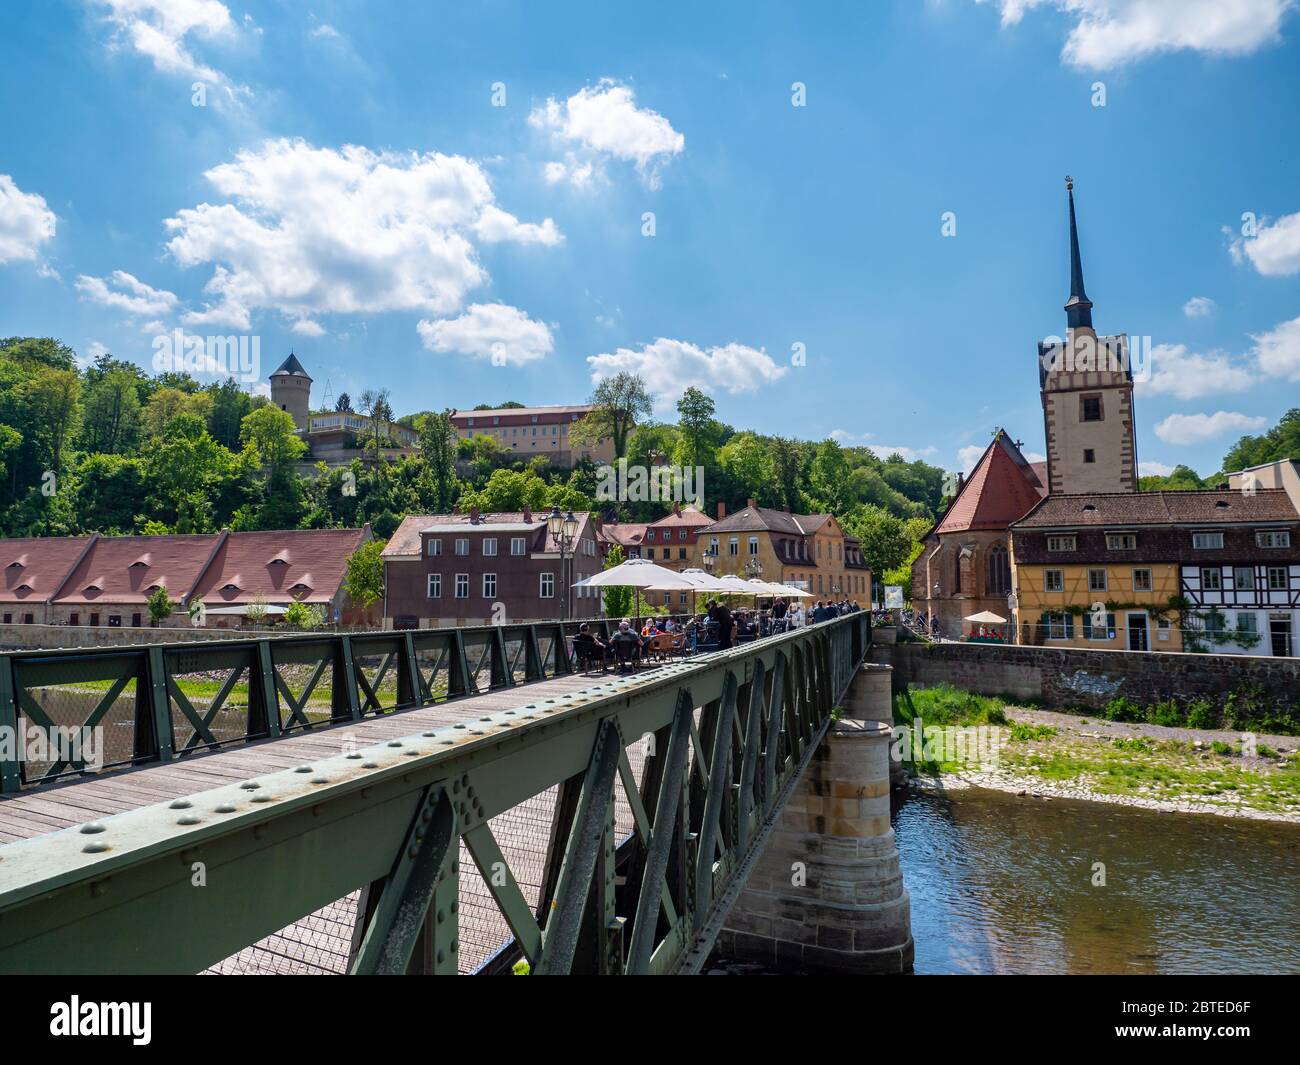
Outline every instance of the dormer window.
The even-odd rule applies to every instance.
[[[1223,500],[1217,500],[1215,504],[1216,509],[1224,510],[1230,508],[1230,502]]]
[[[9,564],[6,568],[10,569],[17,568],[24,568],[24,562],[20,560],[15,560]]]
[[[28,583],[23,583],[17,587],[17,590],[21,592],[28,592],[32,591],[32,587]]]
[[[237,584],[231,583],[227,583],[220,589],[224,592],[237,592],[241,589]]]
[[[287,566],[288,564],[287,560],[278,557],[271,560],[267,565],[276,566]]]
[[[147,568],[147,563],[141,560],[136,560],[130,564],[129,569],[143,568]]]

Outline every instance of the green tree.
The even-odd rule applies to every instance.
[[[753,433],[743,432],[734,436],[718,452],[718,464],[728,476],[737,500],[753,498],[761,503],[776,502],[772,491],[773,473],[769,451]]]
[[[637,374],[621,372],[611,377],[601,379],[588,401],[596,408],[571,426],[570,443],[593,445],[607,437],[612,440],[616,459],[625,456],[629,436],[639,417],[648,416],[652,410],[651,399],[644,382]]]
[[[386,541],[371,539],[356,550],[348,559],[345,581],[345,589],[352,602],[363,610],[382,597],[385,589],[382,553]]]
[[[167,592],[165,586],[159,586],[150,596],[147,601],[147,605],[151,620],[152,627],[156,627],[172,615],[176,605]]]
[[[87,452],[106,454],[128,454],[134,451],[137,444],[141,406],[135,376],[123,370],[112,370],[90,381],[86,389],[82,425],[82,444]]]
[[[610,618],[620,619],[631,615],[633,603],[633,589],[628,586],[609,586],[601,590],[605,615]],[[620,564],[625,560],[623,551],[620,545],[616,544],[611,547],[602,569],[609,570]]]
[[[695,387],[688,387],[676,405],[678,416],[678,428],[682,439],[683,451],[680,464],[690,466],[706,466],[710,464],[717,446],[718,424],[714,419],[715,403],[710,397]]]
[[[282,617],[283,622],[286,627],[298,630],[315,630],[321,628],[325,622],[325,610],[323,606],[310,604],[299,601],[294,601],[287,606]]]
[[[836,441],[828,439],[816,446],[808,476],[809,494],[819,509],[842,516],[848,511],[853,500],[850,493],[848,464],[843,451]]]
[[[28,391],[33,411],[50,433],[50,456],[53,470],[60,473],[63,468],[63,456],[65,445],[75,432],[79,423],[81,383],[75,371],[63,369],[51,369],[43,372],[29,384]]]
[[[855,509],[843,519],[842,524],[849,533],[861,541],[862,553],[877,579],[906,562],[914,545],[904,521],[880,507],[865,505]]]
[[[418,424],[420,451],[433,491],[432,509],[437,513],[448,513],[455,500],[459,484],[455,470],[456,448],[456,433],[448,412],[428,413],[422,416]]]

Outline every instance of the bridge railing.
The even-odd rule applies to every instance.
[[[21,740],[36,730],[42,741],[0,744],[0,791],[8,793],[85,772],[91,759],[99,769],[173,760],[201,751],[396,711],[548,678],[572,671],[571,642],[583,621],[342,634],[311,634],[122,647],[9,652],[0,656],[0,726]],[[607,637],[618,621],[594,618],[585,622],[597,636]],[[58,729],[68,738],[56,748],[47,738]]]
[[[6,846],[0,852],[0,972],[198,972],[340,900],[355,900],[347,970],[353,972],[452,972],[478,967],[460,961],[462,906],[470,877],[534,973],[690,971],[702,964],[730,905],[871,642],[869,615],[859,614],[627,677],[603,677],[591,688],[365,748]],[[435,634],[398,633],[327,648],[309,640],[244,649],[220,668],[254,670],[261,655],[264,706],[271,705],[276,662],[305,661],[317,676],[324,653],[400,659],[396,703],[428,688],[414,655],[462,657],[455,644],[421,643]],[[492,819],[554,794],[542,886],[528,891],[493,832]],[[499,677],[510,669],[499,630],[482,634]],[[528,669],[540,670],[544,652],[523,633]],[[372,682],[346,705],[386,703]],[[163,679],[174,648],[149,648]],[[616,825],[616,809],[631,812],[625,832]]]

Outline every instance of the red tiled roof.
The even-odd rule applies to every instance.
[[[1252,496],[1236,491],[1158,491],[1154,492],[1051,496],[1045,499],[1021,520],[1015,523],[1014,529],[1108,526],[1113,527],[1143,524],[1166,525],[1205,525],[1264,522],[1295,521],[1298,515],[1286,491],[1281,489],[1259,489]]]
[[[673,512],[651,523],[649,527],[654,528],[673,527],[705,527],[713,524],[713,520],[695,507],[685,507],[679,512]]]
[[[1041,485],[1037,476],[1018,449],[1003,432],[999,432],[982,456],[935,531],[940,534],[965,531],[1002,530],[1025,515],[1042,497]]]
[[[191,598],[201,599],[207,607],[247,603],[259,598],[270,604],[283,604],[295,600],[317,603],[331,602],[337,594],[345,579],[348,559],[368,539],[368,528],[314,530],[239,532],[229,534],[195,588]]]
[[[0,602],[45,602],[53,596],[94,537],[61,537],[0,539]]]
[[[58,603],[92,604],[98,601],[117,603],[145,603],[156,587],[165,587],[172,599],[179,600],[187,594],[219,541],[219,534],[192,534],[186,535],[99,537],[81,559],[55,599]]]

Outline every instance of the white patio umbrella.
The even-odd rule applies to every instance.
[[[609,569],[604,570],[574,584],[573,587],[631,587],[639,589],[691,590],[693,585],[674,571],[657,565],[648,559],[633,558]],[[636,617],[639,622],[639,603],[636,612]]]
[[[692,595],[691,610],[695,614],[695,592],[723,592],[732,591],[731,586],[704,570],[696,567],[683,569],[675,575],[690,582]],[[654,585],[649,590],[671,591],[679,590],[679,586],[675,585],[668,587]]]
[[[992,624],[1005,624],[1008,620],[990,611],[983,611],[963,618],[966,621],[975,623]]]
[[[781,590],[778,594],[788,598],[811,598],[812,594],[804,590],[794,586],[784,585],[777,585]]]

